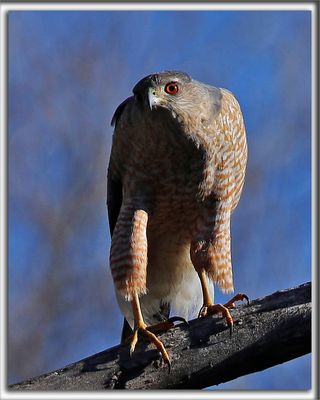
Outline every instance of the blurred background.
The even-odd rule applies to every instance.
[[[102,11],[97,12],[83,11],[9,12],[8,65],[9,118],[8,153],[9,169],[8,382],[13,383],[59,368],[119,343],[122,319],[116,300],[108,263],[110,240],[106,207],[106,177],[112,137],[111,118],[117,105],[130,94],[134,84],[145,75],[167,69],[177,69],[185,71],[198,80],[231,90],[240,102],[246,123],[249,152],[247,176],[243,195],[232,221],[235,288],[253,298],[264,296],[274,291],[298,285],[311,279],[311,15],[309,11]],[[307,356],[212,388],[217,389],[309,389],[311,385],[311,356]],[[216,301],[221,302],[230,298],[216,290]]]

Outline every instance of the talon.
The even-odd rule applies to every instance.
[[[236,295],[237,296],[234,296],[238,298],[234,300],[236,301],[239,300],[239,301],[243,301],[246,300],[248,306],[250,302],[250,301],[247,295],[243,293],[240,293]]]
[[[163,344],[160,339],[158,339],[156,335],[153,334],[153,333],[146,329],[144,329],[144,333],[146,334],[148,338],[156,347],[161,354],[165,363],[169,364],[170,362],[170,360],[167,352]]]
[[[212,304],[210,305],[203,305],[200,310],[199,314],[202,313],[201,317],[202,316],[211,315],[219,313],[221,313],[224,318],[225,318],[230,331],[230,336],[232,335],[233,329],[233,319],[227,307],[221,304]]]
[[[130,358],[132,358],[132,355],[135,349],[138,339],[138,329],[135,329],[131,338],[129,336],[130,342],[130,348],[129,350]]]
[[[169,359],[167,363],[168,367],[168,374],[170,374],[171,370],[171,363]]]
[[[203,294],[203,304],[199,311],[198,318],[214,314],[221,313],[226,320],[230,333],[230,338],[233,331],[233,319],[229,311],[229,308],[235,308],[235,301],[242,300],[246,299],[249,305],[249,297],[242,293],[235,295],[230,301],[223,305],[221,304],[212,304],[211,296],[209,291],[206,277],[206,273],[204,269],[198,272],[200,280]]]
[[[247,295],[242,293],[239,293],[236,295],[230,300],[226,303],[225,302],[224,306],[230,309],[233,308],[235,308],[236,305],[235,304],[236,301],[242,301],[246,300],[248,306],[250,304],[249,299]]]
[[[140,305],[139,298],[137,294],[135,294],[131,302],[133,311],[134,319],[135,324],[134,331],[130,339],[130,356],[132,355],[135,349],[138,339],[138,334],[141,333],[146,336],[149,341],[154,345],[161,354],[162,358],[169,368],[170,373],[171,368],[169,356],[162,342],[153,332],[161,330],[168,330],[174,326],[173,322],[169,321],[163,321],[155,325],[151,326],[146,326],[142,316]],[[174,320],[181,320],[180,317],[174,317]]]
[[[229,326],[230,334],[230,339],[232,337],[233,329],[233,321]]]
[[[171,364],[170,359],[164,359],[161,353],[162,352],[158,352],[161,354],[161,362],[160,366],[161,364],[162,366],[163,362],[168,366],[168,374],[170,374],[171,370]]]
[[[200,310],[198,314],[198,318],[202,317],[206,317],[208,312],[208,305],[203,305],[200,309]]]

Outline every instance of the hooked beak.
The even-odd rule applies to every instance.
[[[157,106],[160,105],[160,101],[158,97],[156,95],[155,89],[151,87],[148,90],[148,101],[150,109],[151,110]]]

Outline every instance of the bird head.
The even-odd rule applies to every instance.
[[[189,75],[184,72],[176,71],[165,71],[150,75],[142,79],[134,86],[133,91],[135,101],[142,107],[149,110],[153,113],[165,109],[169,111],[171,117],[183,121],[191,116],[203,116],[213,110],[210,106],[216,103],[213,91],[217,89],[192,79]]]
[[[167,109],[175,119],[180,117],[180,119],[185,115],[189,114],[195,110],[195,105],[199,105],[199,97],[204,91],[204,85],[192,79],[187,73],[176,71],[166,71],[147,76],[141,80],[134,86],[133,90],[135,101],[143,107],[147,108],[153,112],[156,112],[160,109]]]

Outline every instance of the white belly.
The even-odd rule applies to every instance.
[[[175,315],[189,319],[196,317],[199,311],[203,301],[201,287],[199,278],[191,262],[190,255],[190,241],[175,235],[167,235],[148,237],[148,243],[147,294],[140,297],[140,300],[143,316],[147,324],[152,324],[156,322],[152,319],[152,315],[159,311],[161,301],[166,302],[170,304],[171,315]],[[124,300],[121,296],[117,296],[120,308],[129,323],[133,328],[133,318],[130,303]],[[212,287],[212,296],[213,294],[213,284]]]

